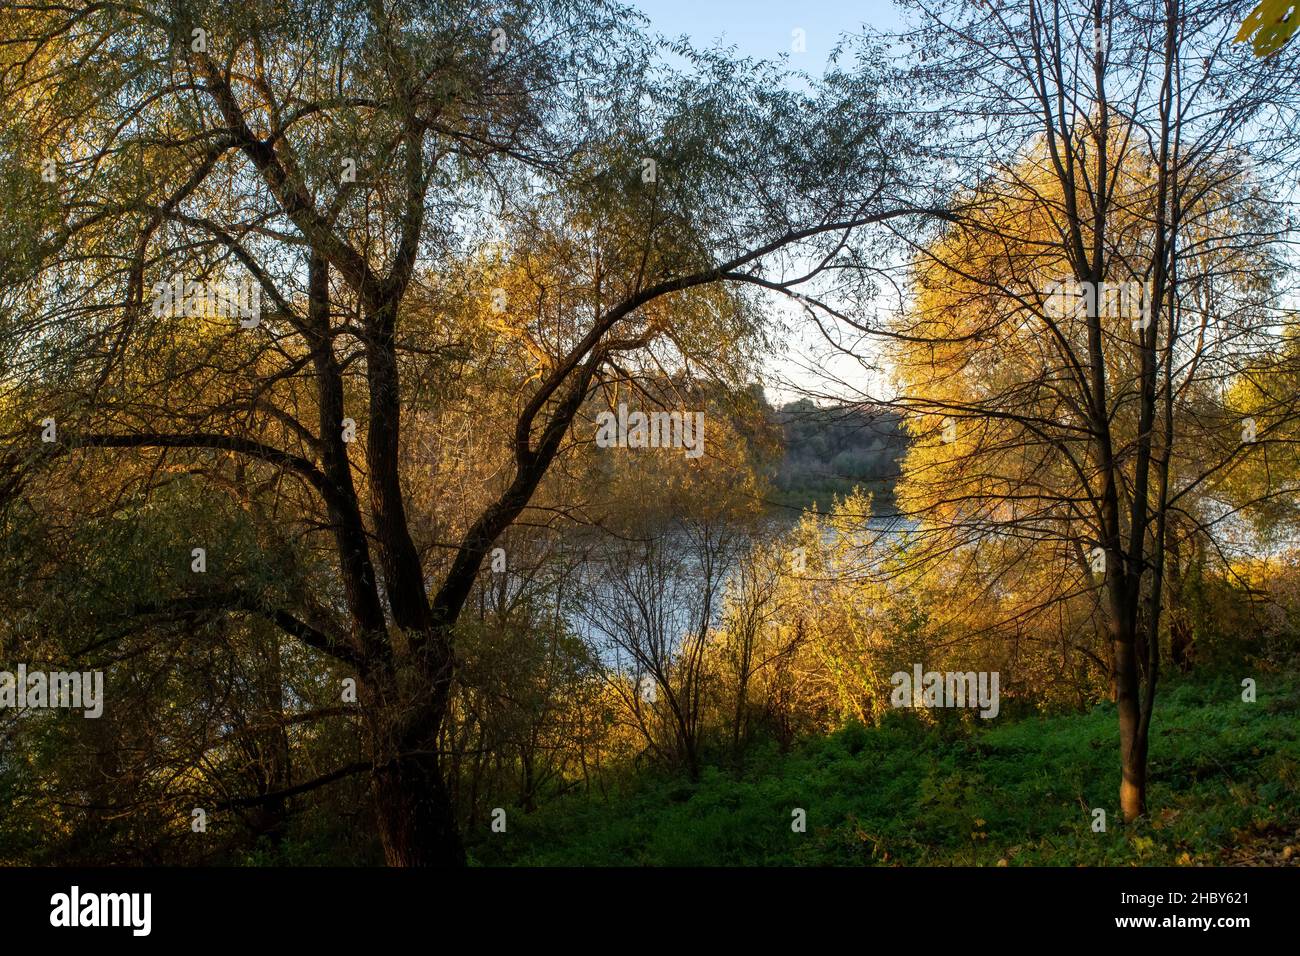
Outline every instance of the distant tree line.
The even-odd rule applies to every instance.
[[[806,398],[770,409],[770,419],[781,431],[782,451],[779,463],[771,473],[772,500],[781,505],[817,505],[829,508],[831,495],[847,495],[856,485],[874,493],[873,510],[878,514],[892,507],[894,485],[899,476],[902,460],[909,443],[900,415],[892,410],[855,404],[818,405]]]

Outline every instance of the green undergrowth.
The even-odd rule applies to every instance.
[[[1300,849],[1300,678],[1276,675],[1259,678],[1257,703],[1244,703],[1234,678],[1203,678],[1162,687],[1152,727],[1148,817],[1125,826],[1118,815],[1118,734],[1113,705],[1100,705],[1089,712],[941,730],[902,713],[876,728],[852,725],[781,754],[772,746],[751,749],[743,769],[708,767],[694,783],[682,776],[645,772],[629,777],[607,794],[591,793],[559,799],[531,813],[507,807],[507,832],[469,834],[471,858],[481,865],[1190,865],[1245,861],[1284,862]],[[791,830],[796,808],[806,812],[806,833]],[[1106,832],[1094,832],[1095,808],[1106,810]]]

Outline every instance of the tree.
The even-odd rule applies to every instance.
[[[7,506],[30,499],[56,475],[115,486],[115,474],[153,496],[159,469],[182,468],[217,495],[252,480],[267,507],[250,510],[264,538],[292,541],[296,557],[269,583],[217,568],[183,583],[154,609],[192,619],[262,618],[356,685],[365,750],[356,766],[336,768],[285,790],[299,794],[357,771],[369,774],[383,851],[391,865],[459,864],[464,858],[439,749],[456,671],[457,627],[490,550],[529,507],[556,461],[584,438],[573,430],[596,387],[630,374],[628,362],[707,362],[755,330],[755,289],[786,289],[819,272],[855,230],[918,212],[895,187],[899,132],[873,96],[790,92],[772,67],[674,46],[687,71],[666,70],[629,10],[598,0],[519,0],[503,3],[326,0],[229,4],[30,3],[3,11],[0,152],[9,185],[3,216],[16,226],[0,285],[7,449],[1,486]],[[440,522],[452,540],[433,540],[410,507],[429,410],[481,401],[487,378],[511,382],[484,419],[509,424],[480,445],[498,466]],[[142,610],[124,603],[116,612],[129,625]]]
[[[1227,41],[1235,28],[1221,7],[1171,1],[1151,4],[916,4],[920,27],[906,37],[919,55],[905,87],[933,118],[932,154],[954,197],[941,232],[923,239],[899,236],[913,256],[912,287],[895,320],[875,328],[826,294],[810,304],[810,312],[886,342],[898,373],[898,393],[884,398],[911,416],[911,432],[921,440],[909,460],[902,495],[937,538],[924,560],[931,562],[960,545],[987,586],[1009,594],[1017,582],[1001,578],[1011,566],[1023,584],[1045,559],[1062,572],[1047,601],[1095,589],[1101,606],[1120,727],[1123,816],[1130,821],[1145,812],[1148,741],[1160,664],[1159,638],[1170,526],[1234,459],[1251,451],[1216,391],[1276,343],[1268,286],[1278,269],[1271,247],[1285,231],[1279,196],[1293,146],[1272,124],[1279,115],[1293,116],[1295,89],[1279,60],[1263,71]]]

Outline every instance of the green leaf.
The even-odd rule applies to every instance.
[[[1294,16],[1294,3],[1290,0],[1261,0],[1258,6],[1249,14],[1236,35],[1235,42],[1242,42],[1250,38],[1256,57],[1264,57],[1280,49],[1296,31],[1298,17]]]

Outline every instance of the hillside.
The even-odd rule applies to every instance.
[[[900,474],[901,460],[908,443],[898,415],[886,409],[867,409],[852,405],[820,407],[805,399],[771,410],[771,418],[782,432],[782,457],[772,479],[774,500],[779,506],[805,507],[815,502],[821,507],[828,507],[833,495],[847,495],[856,485],[875,493],[877,514],[892,508],[894,484]]]
[[[1170,685],[1158,706],[1153,729],[1149,819],[1125,828],[1115,813],[1117,732],[1111,704],[1100,704],[1089,713],[1025,719],[982,730],[928,728],[911,718],[892,719],[879,728],[851,727],[785,754],[757,750],[743,774],[708,768],[697,784],[680,777],[644,775],[620,793],[560,800],[530,815],[508,809],[508,834],[491,834],[485,825],[472,843],[472,857],[481,864],[562,865],[858,865],[1122,865],[1295,864],[1300,855],[1300,677],[1265,679],[1257,704],[1243,704],[1232,678]],[[791,832],[791,811],[797,807],[807,810],[807,833]],[[1092,807],[1108,809],[1107,832],[1092,832]]]

